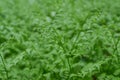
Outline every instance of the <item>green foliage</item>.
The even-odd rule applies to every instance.
[[[89,0],[0,0],[0,80],[120,80],[120,51],[120,12],[119,13],[120,5],[120,1],[118,0]]]

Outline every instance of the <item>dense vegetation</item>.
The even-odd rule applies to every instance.
[[[0,0],[0,80],[120,80],[120,0]]]

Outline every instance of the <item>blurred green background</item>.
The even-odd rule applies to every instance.
[[[119,41],[120,33],[120,0],[0,0],[0,80],[120,80],[120,45]]]

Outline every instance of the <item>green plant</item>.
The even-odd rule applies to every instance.
[[[119,9],[120,1],[118,0],[89,0],[0,0],[0,80],[119,80],[120,78],[120,67],[119,69],[120,63],[120,54],[119,56],[120,50],[120,21],[120,14]]]

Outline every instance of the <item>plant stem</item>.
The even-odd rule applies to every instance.
[[[1,54],[0,55],[4,68],[4,69],[6,73],[6,80],[9,80],[8,73],[4,60]]]

